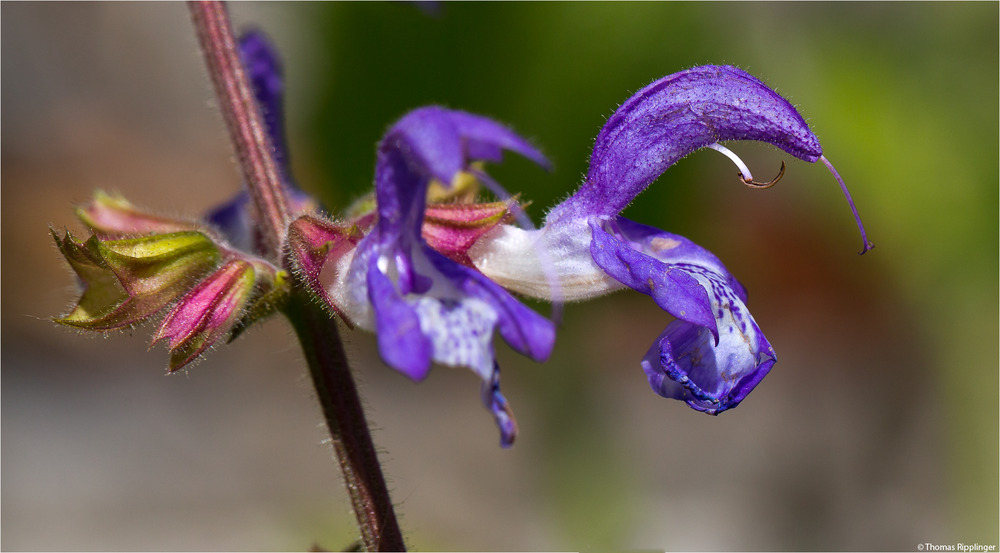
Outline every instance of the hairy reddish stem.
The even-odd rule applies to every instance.
[[[261,229],[267,254],[274,259],[278,258],[288,223],[288,211],[279,171],[273,155],[274,150],[238,53],[232,28],[225,4],[217,1],[192,1],[189,5],[192,18],[224,118],[228,128],[248,190],[260,215]]]
[[[334,448],[361,531],[363,544],[368,551],[405,551],[405,546],[353,378],[346,357],[335,320],[307,297],[305,293],[296,289],[283,309],[300,340],[329,430]],[[276,260],[280,258],[289,219],[284,189],[281,183],[272,145],[238,53],[229,18],[224,4],[216,1],[191,1],[188,5],[243,175],[258,212],[267,253]]]
[[[317,394],[322,405],[335,450],[343,472],[347,487],[362,533],[362,539],[367,551],[405,551],[405,545],[402,537],[356,388],[339,335],[336,321],[302,292],[296,292],[289,301],[284,311],[292,322],[303,348]]]

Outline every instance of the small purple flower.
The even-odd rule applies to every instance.
[[[540,298],[573,300],[584,299],[627,286],[648,295],[663,309],[678,319],[667,327],[641,363],[656,394],[685,401],[694,408],[714,415],[739,404],[775,364],[775,353],[747,309],[745,290],[714,255],[685,238],[624,219],[619,214],[634,198],[677,160],[705,146],[729,155],[740,167],[744,182],[756,186],[744,164],[718,142],[725,140],[754,140],[770,143],[807,162],[823,161],[836,176],[854,211],[865,244],[863,252],[871,248],[843,182],[823,155],[820,143],[793,106],[761,82],[737,67],[702,66],[661,78],[634,94],[610,118],[597,137],[586,179],[578,191],[548,213],[543,228],[533,231],[505,225],[484,238],[468,252],[477,268],[496,282],[513,291]]]
[[[434,362],[447,366],[468,367],[483,380],[483,397],[501,429],[503,446],[512,444],[517,430],[506,402],[499,390],[499,372],[491,339],[496,331],[518,352],[539,361],[548,358],[554,342],[554,323],[518,302],[505,290],[472,267],[466,266],[431,247],[423,237],[428,191],[432,181],[446,186],[465,177],[472,161],[500,161],[503,149],[514,151],[546,167],[547,161],[535,148],[509,130],[483,117],[437,107],[427,107],[410,112],[393,126],[379,144],[375,176],[377,216],[374,226],[350,257],[343,257],[333,279],[326,282],[332,302],[355,324],[377,332],[380,354],[386,363],[415,380],[423,380]],[[495,220],[497,211],[470,209],[472,220]]]

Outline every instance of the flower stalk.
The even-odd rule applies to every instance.
[[[285,313],[291,322],[302,345],[316,392],[322,406],[333,444],[362,534],[362,540],[367,551],[405,551],[405,547],[356,388],[339,335],[336,321],[301,291],[296,291],[285,306]]]
[[[295,287],[282,309],[294,328],[302,346],[347,487],[359,524],[365,549],[369,551],[405,551],[405,546],[366,420],[335,321],[299,287]],[[237,50],[231,24],[224,3],[216,1],[191,1],[189,5],[192,18],[237,156],[240,168],[258,213],[266,256],[278,260],[284,248],[290,216],[274,149]]]
[[[287,202],[282,187],[279,169],[274,157],[274,149],[238,53],[230,20],[225,5],[218,1],[191,1],[189,5],[192,18],[219,102],[219,106],[224,116],[243,176],[260,218],[266,256],[276,260],[280,252],[288,222]]]

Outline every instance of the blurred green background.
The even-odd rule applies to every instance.
[[[876,249],[859,258],[860,239],[836,183],[826,170],[757,144],[730,143],[760,178],[770,178],[783,160],[790,165],[784,179],[767,193],[744,189],[728,161],[711,151],[693,154],[668,171],[627,210],[628,217],[687,236],[716,253],[750,291],[749,306],[778,353],[779,364],[738,410],[713,419],[651,393],[637,362],[670,319],[643,296],[630,292],[568,307],[552,359],[539,366],[500,347],[505,393],[516,411],[522,432],[514,450],[502,451],[471,373],[441,369],[417,386],[379,363],[371,335],[349,333],[350,346],[405,530],[413,548],[425,550],[914,550],[918,544],[998,544],[998,3],[559,3],[333,3],[233,4],[237,26],[258,25],[270,33],[285,57],[292,162],[298,182],[335,211],[369,188],[379,135],[410,108],[432,103],[490,115],[530,138],[556,165],[549,174],[514,156],[489,170],[498,181],[529,200],[535,221],[581,182],[595,135],[616,106],[654,78],[703,63],[736,64],[761,78],[799,108],[854,194]],[[184,375],[164,379],[165,351],[145,352],[151,328],[142,328],[104,340],[56,328],[46,319],[64,310],[74,296],[70,278],[44,227],[72,225],[72,207],[100,186],[169,214],[199,214],[237,189],[239,179],[183,3],[5,3],[2,7],[2,496],[3,549],[192,550],[341,548],[357,537],[348,503],[326,445],[320,415],[289,329],[279,319],[218,350]]]

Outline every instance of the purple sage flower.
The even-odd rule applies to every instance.
[[[806,162],[823,161],[836,176],[853,209],[864,241],[864,252],[871,247],[843,181],[822,154],[821,144],[792,105],[757,79],[738,68],[723,66],[701,66],[661,78],[630,97],[610,118],[597,137],[586,179],[576,193],[549,211],[543,227],[534,231],[504,224],[478,242],[468,253],[481,273],[506,288],[533,297],[555,300],[581,300],[626,287],[651,296],[658,306],[675,317],[641,361],[653,390],[661,396],[683,400],[694,408],[714,415],[738,405],[769,371],[776,360],[775,353],[748,310],[744,289],[713,254],[683,237],[630,221],[618,215],[634,198],[677,160],[705,146],[724,153],[736,162],[747,185],[759,186],[739,159],[718,142],[726,140],[753,140],[767,142]]]
[[[385,362],[414,380],[423,380],[433,364],[469,368],[483,380],[483,397],[501,429],[501,444],[510,446],[517,431],[507,402],[499,391],[499,371],[491,339],[496,331],[517,351],[539,362],[549,357],[554,341],[554,323],[517,301],[507,291],[475,269],[431,247],[424,237],[428,192],[432,184],[449,186],[465,178],[473,161],[500,161],[503,149],[516,152],[545,167],[549,163],[536,149],[508,129],[488,119],[463,112],[430,106],[411,112],[393,125],[379,144],[375,173],[376,223],[351,255],[341,257],[337,268],[324,283],[335,306],[355,324],[377,332],[379,350]],[[494,211],[479,206],[463,210],[472,220],[501,222]],[[455,210],[435,209],[436,224],[449,212],[455,221]],[[439,232],[430,233],[438,243],[449,241]]]
[[[497,226],[511,220],[516,199],[489,203],[474,203],[478,183],[468,170],[473,161],[500,161],[502,148],[512,150],[546,166],[544,157],[523,140],[496,123],[477,116],[435,108],[414,111],[394,126],[380,145],[374,196],[363,198],[345,212],[346,221],[330,221],[315,213],[316,204],[298,189],[292,180],[283,130],[283,84],[279,59],[263,34],[251,30],[240,39],[240,51],[271,139],[296,219],[289,226],[287,249],[290,266],[315,297],[348,324],[377,332],[382,360],[416,381],[425,378],[433,361],[447,366],[467,366],[483,379],[482,396],[501,430],[501,443],[509,447],[517,433],[515,420],[499,388],[499,369],[494,358],[492,336],[496,330],[517,350],[539,361],[550,354],[554,338],[554,324],[520,303],[474,268],[467,252],[477,240]],[[249,197],[245,191],[210,213],[208,218],[238,249],[253,250],[257,240]]]

